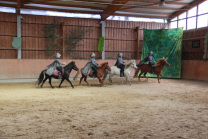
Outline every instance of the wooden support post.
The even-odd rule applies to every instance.
[[[62,23],[62,37],[63,35],[62,42],[62,51],[63,55],[62,58],[65,59],[65,23]]]
[[[140,27],[138,25],[137,30],[137,44],[136,55],[136,59],[139,60],[139,56],[140,46]]]
[[[19,0],[17,0],[17,7],[16,11],[17,15],[17,37],[21,38],[21,21],[20,8],[21,1]],[[21,57],[21,46],[18,50],[17,59],[21,59],[22,55]]]
[[[102,58],[104,61],[105,57],[105,21],[101,21],[100,24],[101,22],[101,34],[104,38],[104,43],[102,55]]]

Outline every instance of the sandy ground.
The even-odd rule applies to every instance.
[[[68,139],[95,138],[99,139],[112,138],[127,139],[125,138],[144,139],[169,139],[173,138],[200,139],[208,139],[208,82],[166,79],[162,80],[161,84],[158,84],[156,79],[151,79],[147,83],[144,78],[139,84],[134,78],[132,86],[120,83],[122,79],[114,79],[115,84],[110,86],[106,80],[104,87],[98,87],[98,80],[90,80],[91,86],[89,87],[83,82],[83,86],[78,86],[78,81],[72,81],[76,89],[72,89],[66,81],[61,89],[57,88],[51,89],[47,82],[42,89],[35,87],[33,83],[0,83],[0,138],[18,138],[23,139],[44,138],[64,138]],[[57,87],[59,83],[53,81],[53,85]]]

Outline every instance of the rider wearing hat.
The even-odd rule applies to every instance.
[[[93,77],[95,77],[97,73],[97,69],[98,63],[96,63],[95,56],[96,56],[94,52],[93,54],[92,52],[90,60],[89,59],[89,63],[91,63],[91,67],[93,71]]]
[[[119,52],[118,55],[117,60],[115,66],[116,66],[121,69],[120,72],[120,77],[123,77],[124,75],[124,73],[125,63],[122,59],[123,54]]]
[[[62,78],[62,67],[59,65],[65,65],[65,63],[61,63],[60,60],[61,55],[62,54],[58,53],[56,55],[56,61],[55,59],[56,63],[55,65],[56,67],[57,71],[58,70],[59,75],[59,79]]]
[[[61,63],[60,60],[61,55],[62,54],[58,53],[56,54],[56,58],[53,63],[46,67],[48,68],[45,69],[47,74],[49,75],[53,75],[55,73],[56,69],[57,69],[59,76],[58,78],[60,78],[58,79],[62,78],[62,69],[61,65],[65,65],[65,63]]]
[[[151,51],[147,54],[149,54],[147,57],[140,61],[139,66],[143,65],[144,63],[148,61],[149,63],[150,69],[151,67],[151,71],[154,75],[154,69],[153,65],[156,63],[153,56],[153,52]]]

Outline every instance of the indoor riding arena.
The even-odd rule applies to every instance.
[[[208,139],[208,7],[208,0],[0,0],[0,132],[0,139],[116,139]]]

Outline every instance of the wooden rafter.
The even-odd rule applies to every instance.
[[[54,6],[67,7],[81,8],[85,8],[99,10],[103,10],[101,8],[89,6],[83,6],[85,5],[82,6],[78,5],[64,4],[48,3],[41,3],[48,6]],[[57,11],[59,10],[58,8]],[[32,4],[31,2],[30,4]],[[29,4],[29,3],[28,2],[28,4]]]
[[[137,13],[150,14],[164,15],[172,15],[172,13],[162,12],[148,11],[137,10],[135,11],[127,11],[123,10],[125,11],[120,10],[118,11],[124,12],[133,13]]]
[[[122,5],[109,5],[103,12],[101,16],[101,20],[104,21],[105,20],[116,11],[118,10],[130,0],[113,0],[112,3],[112,4],[116,4],[117,3]]]
[[[187,11],[197,5],[207,0],[196,0],[190,4],[189,5],[182,8],[183,9],[178,10],[178,12],[176,12],[169,16],[170,19],[172,19],[185,12],[186,11]]]
[[[17,14],[20,15],[20,10],[21,0],[17,0]]]
[[[57,11],[64,12],[77,13],[81,13],[96,14],[101,14],[101,12],[90,11],[82,10],[84,11],[72,10],[63,9],[49,8],[41,7],[27,6],[21,6],[22,8],[33,9],[38,10],[42,10]]]
[[[139,15],[129,14],[125,14],[115,13],[111,15],[122,16],[135,17],[139,17],[152,18],[165,19],[169,19],[169,17],[167,16],[155,16],[143,15]]]
[[[43,4],[49,2],[56,1],[58,0],[40,0],[38,1],[24,1],[23,4]]]
[[[123,11],[124,10],[138,8],[149,9],[153,9],[166,10],[175,10],[173,11],[177,10],[181,10],[178,8],[174,8],[160,7],[151,7],[148,5],[144,6],[136,6],[123,8],[118,11],[122,10]]]

